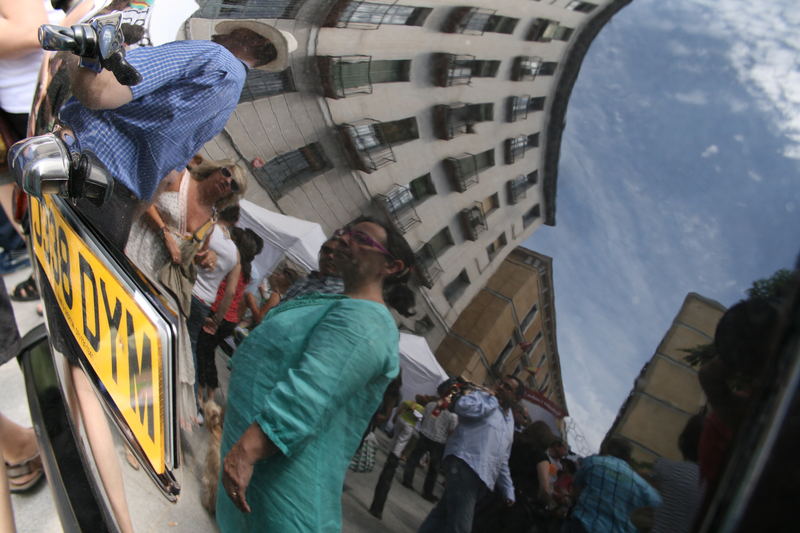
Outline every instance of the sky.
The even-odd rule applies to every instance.
[[[753,281],[793,265],[800,249],[800,1],[751,2],[744,0],[634,0],[600,32],[585,58],[569,104],[559,169],[555,227],[542,226],[523,245],[553,258],[559,356],[570,415],[584,441],[570,437],[579,450],[595,453],[645,361],[649,360],[689,292],[695,292],[729,306],[742,298]]]

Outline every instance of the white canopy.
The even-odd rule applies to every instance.
[[[295,263],[309,271],[318,269],[318,253],[326,238],[320,224],[273,212],[246,200],[240,200],[241,213],[239,227],[250,228],[264,240],[264,248],[253,262],[252,280],[259,280],[273,271],[276,265],[286,256]]]
[[[418,394],[436,394],[436,387],[449,377],[437,360],[423,337],[401,331],[399,344],[400,362],[402,373],[402,386],[401,390],[402,400],[412,400]]]

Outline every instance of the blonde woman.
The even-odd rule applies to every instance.
[[[181,173],[173,172],[162,183],[162,191],[142,216],[134,223],[126,249],[126,253],[136,266],[152,280],[157,281],[160,270],[171,261],[177,264],[181,262],[181,246],[191,242],[192,236],[208,222],[216,220],[216,213],[220,210],[236,204],[246,188],[244,172],[231,160],[214,161],[204,160]],[[197,418],[194,387],[196,374],[190,339],[186,321],[191,310],[182,301],[189,301],[191,295],[184,295],[186,300],[179,298],[184,319],[179,321],[182,349],[178,356],[180,389],[179,416],[181,425],[187,429]]]

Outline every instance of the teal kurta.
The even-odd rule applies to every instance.
[[[221,452],[223,457],[254,420],[282,452],[256,464],[246,496],[253,513],[245,514],[237,510],[220,484],[216,508],[217,520],[223,532],[257,531],[271,533],[337,531],[341,530],[341,495],[346,470],[371,417],[380,404],[384,390],[399,371],[398,345],[399,334],[393,318],[386,307],[375,302],[338,295],[311,294],[280,305],[248,336],[235,353],[226,409]]]

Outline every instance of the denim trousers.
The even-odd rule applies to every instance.
[[[446,484],[443,496],[427,517],[419,528],[418,533],[471,533],[476,503],[482,494],[487,491],[487,487],[475,472],[462,460],[454,456],[448,456],[445,460],[445,468]]]
[[[211,307],[197,297],[192,296],[191,301],[190,313],[187,322],[187,328],[190,339],[191,349],[195,367],[195,392],[196,394],[199,380],[199,376],[197,350],[197,344],[200,332],[205,320],[209,315],[211,311]]]

